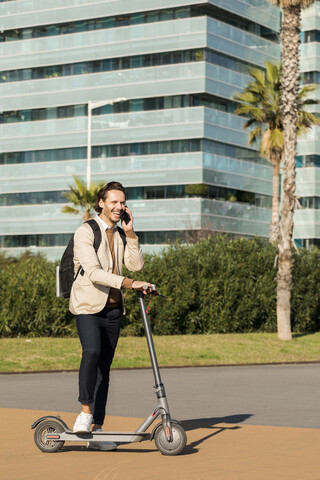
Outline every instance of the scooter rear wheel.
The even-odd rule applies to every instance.
[[[48,440],[46,438],[46,434],[51,434],[60,433],[64,431],[62,425],[58,422],[54,420],[47,420],[42,422],[36,427],[34,435],[34,440],[38,448],[42,451],[48,453],[52,453],[58,451],[64,445],[64,441]]]
[[[169,455],[173,456],[179,454],[184,448],[186,446],[187,438],[186,434],[183,428],[179,424],[173,423],[172,428],[173,441],[169,442],[166,437],[164,430],[161,425],[156,431],[154,438],[155,444],[157,449],[164,455]]]

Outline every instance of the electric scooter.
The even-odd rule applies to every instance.
[[[74,433],[59,416],[45,416],[38,419],[32,424],[31,429],[35,429],[34,436],[35,443],[40,450],[47,453],[55,452],[62,448],[66,441],[78,442],[89,441],[105,441],[114,442],[118,444],[126,444],[140,442],[149,439],[150,441],[154,440],[156,448],[164,455],[176,455],[182,452],[186,445],[187,439],[186,433],[180,424],[171,418],[164,385],[163,384],[161,378],[148,316],[143,292],[138,291],[139,304],[147,341],[155,382],[154,389],[158,402],[154,410],[134,432],[104,432]],[[145,432],[160,415],[162,420],[154,427],[151,433]],[[162,295],[156,290],[156,286],[152,284],[152,296]]]

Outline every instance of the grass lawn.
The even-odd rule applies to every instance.
[[[295,334],[293,340],[289,342],[278,341],[276,334],[251,333],[245,334],[187,335],[183,336],[155,336],[154,341],[160,366],[216,365],[231,364],[278,363],[293,362],[320,361],[320,333],[310,334]],[[0,372],[19,372],[53,370],[76,370],[79,366],[81,355],[80,341],[76,338],[19,338],[15,339],[0,339]],[[120,337],[114,361],[113,368],[150,367],[150,362],[145,338],[129,337]]]

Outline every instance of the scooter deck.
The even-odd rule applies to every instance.
[[[76,433],[69,429],[62,432],[46,433],[46,439],[48,440],[77,442],[78,441],[106,441],[120,443],[132,443],[139,442],[145,439],[150,439],[150,434],[145,432],[78,432]]]

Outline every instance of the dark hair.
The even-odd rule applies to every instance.
[[[95,206],[95,211],[99,213],[101,213],[102,209],[99,205],[101,198],[104,202],[105,201],[108,191],[113,190],[118,190],[123,192],[126,197],[126,193],[125,189],[121,183],[119,182],[112,181],[103,186],[98,192],[97,194]]]

